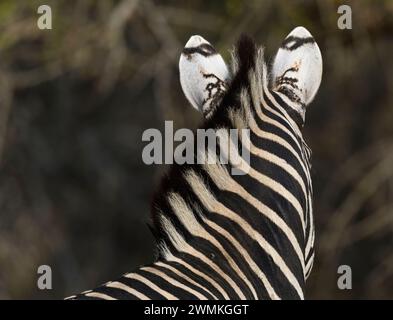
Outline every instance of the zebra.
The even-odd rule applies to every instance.
[[[307,106],[312,102],[320,86],[322,74],[322,57],[318,46],[309,31],[303,27],[297,27],[286,37],[269,68],[264,59],[264,50],[245,34],[240,37],[232,53],[232,62],[230,70],[221,56],[209,42],[200,36],[192,36],[182,51],[179,63],[181,88],[191,105],[202,113],[204,118],[202,128],[249,129],[248,143],[250,154],[250,163],[240,159],[240,163],[188,164],[173,164],[162,180],[152,203],[151,228],[157,243],[155,262],[141,267],[93,290],[69,297],[69,299],[197,299],[201,300],[242,299],[305,299],[305,283],[313,267],[315,234],[312,203],[311,152],[302,135]],[[240,153],[224,133],[218,143],[230,145],[231,152]],[[194,152],[204,152],[218,158],[218,151],[205,148]],[[246,173],[233,176],[229,170],[235,165]]]

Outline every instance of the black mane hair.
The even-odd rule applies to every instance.
[[[240,93],[240,89],[248,85],[249,77],[249,71],[255,68],[255,60],[257,53],[257,47],[255,43],[249,36],[242,34],[239,39],[236,45],[235,50],[235,57],[237,65],[237,70],[236,74],[234,74],[228,90],[226,94],[225,94],[221,103],[221,107],[232,107],[237,105],[238,100],[238,96]]]

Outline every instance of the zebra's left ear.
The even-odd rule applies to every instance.
[[[180,80],[183,91],[186,97],[193,107],[202,112],[205,118],[210,117],[214,112],[215,108],[220,102],[228,87],[229,73],[228,69],[222,57],[217,52],[212,45],[201,36],[196,35],[191,37],[186,44],[182,52],[179,63]]]
[[[287,98],[304,119],[305,112],[305,108],[313,99],[317,92],[321,82],[322,72],[322,58],[320,50],[314,39],[308,30],[303,27],[297,27],[286,37],[276,55],[272,68],[272,88],[274,90]]]

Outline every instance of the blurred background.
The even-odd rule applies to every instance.
[[[150,199],[164,166],[148,166],[142,163],[142,132],[148,128],[163,128],[165,120],[174,120],[175,127],[196,128],[202,119],[188,104],[183,96],[178,78],[178,60],[182,47],[191,35],[199,34],[208,39],[229,62],[229,51],[241,32],[248,33],[266,47],[266,60],[271,60],[281,42],[294,27],[302,24],[314,35],[321,49],[324,61],[324,75],[319,93],[307,113],[305,136],[313,151],[313,172],[317,251],[314,269],[308,283],[307,297],[311,299],[393,299],[393,111],[393,1],[344,1],[352,7],[353,30],[339,30],[337,25],[339,1],[251,1],[209,1],[59,0],[31,1],[0,0],[0,299],[57,299],[94,287],[152,260],[154,242],[147,227]],[[37,290],[37,267],[43,263],[52,267],[53,290]],[[341,291],[337,287],[337,268],[343,264],[352,266],[353,289]],[[52,6],[53,30],[39,30],[37,8],[41,4]]]

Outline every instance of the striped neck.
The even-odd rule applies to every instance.
[[[237,53],[237,69],[229,90],[212,117],[204,123],[205,128],[250,129],[250,163],[241,163],[247,175],[231,176],[230,171],[232,165],[174,165],[164,179],[153,204],[152,216],[158,244],[159,260],[163,263],[173,263],[178,260],[187,261],[190,267],[215,280],[216,284],[209,289],[220,297],[261,299],[304,298],[304,283],[311,269],[313,258],[313,238],[314,234],[311,204],[312,192],[309,161],[310,153],[303,140],[298,119],[294,119],[291,109],[279,96],[268,89],[267,75],[262,51],[246,40],[242,40]]]

